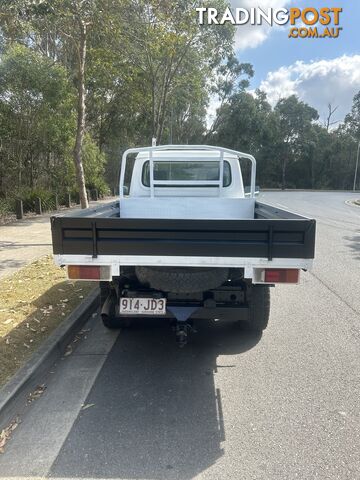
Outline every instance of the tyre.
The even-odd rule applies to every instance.
[[[175,293],[191,293],[207,291],[218,287],[228,280],[229,272],[229,268],[196,268],[174,267],[149,267],[137,266],[135,270],[138,280],[143,284],[149,285],[150,287],[161,291]]]
[[[251,289],[250,312],[249,327],[254,331],[259,333],[263,331],[267,328],[269,318],[270,310],[270,288],[267,286],[257,285],[253,285]]]

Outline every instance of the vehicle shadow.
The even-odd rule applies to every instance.
[[[345,239],[348,243],[347,246],[352,250],[353,250],[355,254],[357,259],[360,259],[360,230],[357,234],[351,237],[349,236],[344,237],[344,241]]]
[[[2,275],[5,271],[15,269],[17,269],[23,266],[23,261],[19,260],[8,259],[0,261],[0,275]]]
[[[261,338],[232,323],[199,323],[199,332],[193,336],[191,341],[183,350],[177,347],[171,330],[161,322],[141,323],[136,328],[121,332],[116,344],[105,363],[86,401],[93,406],[79,415],[51,471],[51,478],[162,479],[191,479],[214,464],[223,454],[225,435],[220,389],[216,386],[217,359],[218,355],[235,355],[253,348]],[[236,368],[233,358],[229,364],[220,368]]]

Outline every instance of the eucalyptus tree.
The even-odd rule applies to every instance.
[[[77,88],[77,122],[73,152],[73,156],[80,199],[82,209],[88,207],[84,170],[82,159],[82,151],[86,126],[86,90],[85,79],[87,54],[88,32],[101,18],[98,0],[16,0],[12,2],[2,3],[0,14],[1,27],[8,43],[17,42],[26,45],[30,50],[34,50],[62,64],[69,70]]]
[[[352,107],[350,113],[346,115],[345,119],[344,124],[345,129],[352,135],[354,139],[360,141],[360,90],[354,97]]]
[[[66,70],[62,66],[57,64],[33,51],[29,51],[26,47],[14,44],[2,57],[0,65],[0,127],[1,137],[0,162],[2,186],[0,191],[3,195],[29,187],[44,186],[49,187],[52,181],[62,181],[54,177],[56,169],[64,163],[69,143],[75,123],[73,104],[75,93],[68,79]]]
[[[301,101],[294,95],[287,98],[280,99],[276,105],[274,110],[279,119],[279,136],[278,155],[281,165],[281,183],[282,189],[286,189],[286,174],[288,165],[293,162],[299,159],[301,148],[312,123],[318,119],[319,115],[316,109]]]
[[[127,44],[130,62],[142,71],[146,90],[150,92],[148,109],[150,110],[149,125],[152,136],[157,138],[158,142],[162,141],[165,123],[170,120],[172,103],[176,103],[177,87],[181,88],[181,77],[186,75],[191,85],[197,81],[197,76],[200,71],[204,79],[212,75],[214,68],[232,52],[233,35],[234,31],[232,26],[224,25],[222,29],[217,29],[212,26],[202,26],[197,23],[196,7],[199,2],[192,0],[159,2],[154,0],[129,0],[121,12],[125,20],[124,35],[130,40]],[[225,8],[225,2],[217,0],[218,9]],[[187,61],[191,57],[191,62]]]
[[[11,2],[2,2],[0,14],[1,48],[6,50],[13,44],[20,44],[41,56],[65,68],[70,82],[76,89],[76,100],[74,106],[76,121],[73,137],[73,159],[82,206],[87,207],[83,161],[83,138],[95,138],[98,148],[109,158],[108,177],[113,181],[120,152],[126,145],[148,143],[152,136],[157,137],[158,141],[176,139],[184,142],[201,141],[205,128],[206,110],[209,94],[215,83],[215,76],[219,74],[218,70],[233,53],[233,27],[229,24],[220,29],[213,26],[198,26],[196,11],[197,2],[192,0],[160,2],[153,0],[15,0]],[[218,9],[225,8],[226,0],[214,0]]]

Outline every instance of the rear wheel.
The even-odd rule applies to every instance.
[[[259,333],[263,331],[267,328],[269,318],[270,310],[270,288],[267,286],[257,285],[253,285],[251,290],[250,311],[249,327],[254,331]]]

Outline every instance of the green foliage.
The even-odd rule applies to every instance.
[[[136,145],[150,145],[152,136],[156,136],[158,143],[200,143],[217,144],[253,153],[258,161],[259,185],[274,187],[329,188],[350,188],[352,184],[357,145],[360,135],[360,93],[355,97],[352,110],[338,129],[329,132],[319,124],[317,111],[294,96],[280,100],[273,109],[261,90],[251,94],[246,90],[254,73],[251,64],[239,62],[233,51],[234,28],[230,25],[198,25],[195,9],[199,2],[192,0],[14,0],[10,2],[2,2],[0,18],[0,197],[11,203],[17,194],[21,194],[32,203],[35,194],[50,202],[44,191],[76,193],[75,169],[73,161],[78,112],[80,24],[86,24],[87,48],[85,71],[86,103],[86,133],[82,151],[85,174],[86,187],[105,194],[109,186],[117,186],[121,154],[124,149]],[[213,95],[221,101],[212,127],[207,128],[207,108]],[[227,0],[214,0],[211,5],[221,12],[227,5]]]
[[[63,67],[55,64],[50,60],[20,45],[14,45],[4,54],[0,66],[0,132],[2,141],[0,150],[1,162],[0,166],[2,182],[0,189],[2,193],[25,187],[35,188],[37,186],[55,186],[56,177],[54,173],[59,165],[63,163],[74,126],[73,104],[74,100],[72,88],[68,81],[66,72]]]
[[[7,217],[13,215],[15,211],[15,199],[11,198],[6,199],[4,198],[0,198],[0,218]]]
[[[25,213],[29,211],[35,211],[35,203],[37,199],[40,199],[43,212],[44,211],[50,211],[55,209],[55,197],[53,193],[48,190],[41,188],[37,188],[33,190],[27,189],[22,190],[18,195],[23,201],[23,207]]]
[[[85,173],[86,185],[89,190],[97,189],[100,195],[105,195],[109,194],[109,189],[104,179],[104,175],[106,162],[106,158],[104,154],[100,152],[97,146],[94,142],[89,135],[87,135],[84,142],[83,151],[83,158]]]
[[[345,121],[343,127],[344,130],[355,139],[360,140],[360,91],[354,96],[353,103],[351,112],[346,116]]]
[[[85,137],[83,148],[83,159],[86,182],[86,188],[90,190],[97,189],[100,196],[109,194],[109,188],[104,179],[104,174],[107,161],[105,153],[101,153],[98,147],[92,138],[88,133]],[[71,153],[69,148],[68,155],[62,169],[59,171],[59,176],[63,173],[64,177],[59,180],[57,191],[61,193],[64,192],[71,192],[75,198],[78,192],[76,184],[75,169],[73,161],[71,157]]]
[[[39,188],[32,190],[29,188],[23,188],[22,190],[15,192],[11,192],[8,198],[0,198],[0,217],[6,217],[15,213],[16,205],[16,199],[21,199],[23,203],[23,209],[24,213],[33,212],[35,211],[35,203],[37,199],[41,199],[42,211],[50,211],[55,209],[56,202],[55,201],[55,194],[48,190],[47,189]]]
[[[78,58],[81,32],[80,24],[87,26],[87,59],[85,75],[87,102],[87,138],[83,148],[86,183],[105,191],[104,175],[113,187],[117,182],[120,154],[123,149],[134,144],[150,144],[152,136],[156,136],[159,143],[170,140],[184,142],[200,141],[206,129],[206,107],[218,68],[230,57],[234,60],[232,48],[234,29],[230,24],[220,29],[213,26],[198,26],[195,8],[199,3],[193,0],[160,2],[153,0],[15,0],[4,5],[0,21],[5,56],[14,56],[13,47],[22,49],[22,65],[17,61],[6,79],[22,78],[27,81],[12,84],[11,89],[17,93],[21,112],[4,111],[4,121],[13,115],[14,119],[6,129],[8,147],[3,154],[6,159],[12,148],[11,161],[7,161],[6,174],[13,188],[44,186],[61,190],[74,187],[74,171],[72,159],[76,128],[76,88],[79,84]],[[51,74],[62,69],[63,77],[59,82],[52,82]],[[214,0],[214,6],[220,10],[226,9],[227,0]],[[31,149],[19,147],[19,139],[31,139]],[[28,119],[33,117],[34,110],[38,119],[30,132]],[[19,132],[18,125],[26,126],[28,135]],[[7,180],[0,189],[5,195],[8,184]],[[65,91],[57,90],[56,83],[64,87]],[[52,106],[46,101],[52,97]],[[98,152],[91,142],[96,142]],[[31,152],[29,160],[25,151]],[[40,78],[39,85],[33,82]]]
[[[218,111],[216,122],[217,128],[209,137],[209,142],[251,153],[258,159],[258,182],[262,187],[283,188],[347,189],[352,187],[358,140],[357,127],[360,123],[360,93],[355,96],[352,111],[346,118],[344,124],[334,131],[329,131],[318,123],[319,115],[315,109],[301,101],[295,96],[279,100],[274,109],[269,105],[263,92],[257,91],[255,95],[240,90],[232,94]]]

